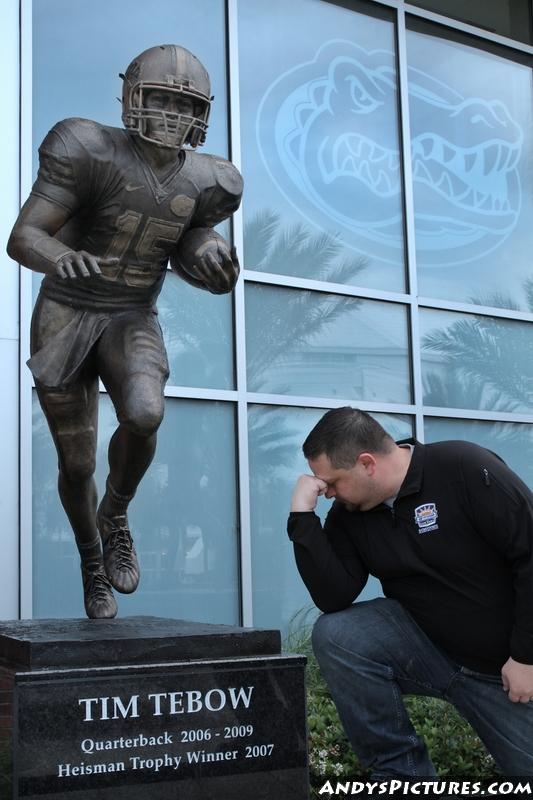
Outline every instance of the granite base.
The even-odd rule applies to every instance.
[[[281,653],[279,632],[206,625],[157,618],[138,617],[112,621],[60,620],[0,623],[0,800],[55,798],[150,800],[308,800],[308,785],[304,675],[305,658]]]

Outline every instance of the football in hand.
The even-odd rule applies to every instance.
[[[217,259],[217,263],[224,265],[231,257],[229,246],[224,238],[211,228],[192,228],[183,235],[169,259],[171,268],[182,278],[193,285],[199,285],[216,293],[226,291],[230,288],[219,287],[220,277],[214,270],[210,281],[210,260],[207,254],[212,254]]]

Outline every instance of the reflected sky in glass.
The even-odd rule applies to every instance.
[[[254,625],[280,628],[285,636],[291,625],[291,620],[297,615],[296,626],[304,621],[305,612],[309,611],[309,621],[318,613],[296,569],[292,545],[286,533],[286,526],[294,484],[301,473],[309,473],[309,468],[301,450],[301,445],[312,428],[325,413],[324,409],[304,409],[251,405],[249,411],[249,431],[252,551]],[[412,422],[409,416],[372,413],[373,417],[396,439],[412,437]],[[370,578],[360,599],[369,599],[382,593],[378,580]],[[322,497],[319,501],[317,512],[323,521],[332,503]]]
[[[532,215],[533,211],[533,114],[531,69],[486,52],[424,34],[408,31],[409,93],[419,294],[424,296],[528,310],[527,282],[531,275],[530,255],[533,245]]]
[[[284,239],[312,250],[319,236],[338,249],[331,262],[351,264],[339,280],[344,283],[401,291],[404,287],[402,210],[393,25],[387,20],[377,19],[318,0],[239,0],[240,92],[243,172],[246,185],[245,224],[245,267],[295,275],[291,254],[278,252]],[[304,277],[317,278],[320,265],[309,258]]]
[[[141,583],[133,595],[116,595],[120,616],[143,614],[237,625],[239,618],[239,583],[237,561],[238,546],[236,501],[234,409],[231,404],[184,401],[167,398],[165,417],[159,432],[156,455],[130,507],[129,518],[141,565]],[[79,557],[71,530],[57,495],[57,459],[48,428],[34,394],[33,503],[33,609],[35,618],[58,617],[84,617]],[[100,496],[104,489],[107,472],[107,445],[117,423],[109,398],[102,394],[100,398],[100,416],[96,479]]]
[[[501,457],[510,468],[514,470],[529,487],[533,490],[533,426],[528,424],[491,422],[475,420],[462,420],[426,417],[424,421],[425,435],[426,442],[431,442],[455,439],[470,441],[491,450]]]
[[[424,390],[424,404],[433,406],[477,409],[501,412],[533,412],[533,325],[529,323],[490,317],[431,310],[421,310],[420,317],[422,371]]]
[[[173,0],[155,0],[149,6],[142,0],[94,0],[90,3],[79,0],[33,0],[33,131],[35,149],[57,120],[69,117],[83,117],[121,128],[121,105],[116,98],[122,95],[122,82],[119,77],[134,57],[146,49],[159,44],[174,43],[186,47],[200,59],[210,74],[212,91],[216,99],[212,107],[205,151],[227,156],[225,44],[222,32],[224,28],[224,0],[197,0],[193,3],[177,3]]]
[[[162,292],[158,300],[159,319],[163,330],[170,368],[169,385],[225,389],[234,389],[232,303],[232,295],[214,295],[191,286],[172,273],[167,273]]]
[[[248,284],[246,288],[246,332],[248,371],[248,387],[249,391],[393,402],[410,402],[410,389],[407,316],[405,306],[315,292],[273,288],[265,285]]]

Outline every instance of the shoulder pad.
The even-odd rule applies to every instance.
[[[212,227],[232,215],[239,206],[243,188],[243,181],[239,172],[233,164],[224,158],[203,154],[193,154],[189,162],[189,169],[192,178],[200,190],[200,196],[191,225],[201,227]]]
[[[214,158],[214,165],[215,177],[217,185],[227,193],[240,196],[243,190],[243,180],[241,174],[231,162],[225,159]]]
[[[202,153],[198,153],[194,151],[188,151],[187,155],[189,162],[189,167],[195,182],[201,190],[219,188],[225,193],[238,196],[242,195],[243,187],[243,180],[238,170],[231,162],[224,158]]]
[[[76,190],[76,181],[71,158],[71,153],[64,134],[64,122],[59,122],[50,130],[39,147],[39,169],[38,176],[33,188],[33,193],[43,195],[57,202],[62,202],[56,198],[56,189],[62,193],[66,190],[72,193]]]
[[[91,190],[93,169],[92,165],[96,162],[108,162],[113,160],[115,153],[115,144],[109,132],[117,129],[108,129],[98,123],[86,119],[70,118],[58,122],[46,136],[39,149],[39,174],[31,192],[71,209],[77,207],[81,199],[85,198]]]
[[[83,150],[99,157],[113,157],[114,145],[114,138],[112,134],[117,129],[102,125],[96,121],[80,118],[68,118],[56,124],[51,132],[55,132],[63,141],[68,149],[74,148],[75,151],[81,144]]]

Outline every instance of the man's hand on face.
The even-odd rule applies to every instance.
[[[326,482],[311,475],[300,475],[293,492],[291,504],[291,512],[311,512],[315,510],[319,496],[324,495],[328,487]]]
[[[508,692],[509,701],[518,702],[526,703],[533,699],[533,665],[521,663],[509,658],[502,668],[501,672],[504,690]]]
[[[116,265],[120,259],[113,257],[101,257],[93,255],[85,251],[69,252],[60,258],[56,263],[54,267],[54,272],[56,276],[62,279],[72,279],[87,278],[101,275],[101,271],[100,266],[108,266]]]

